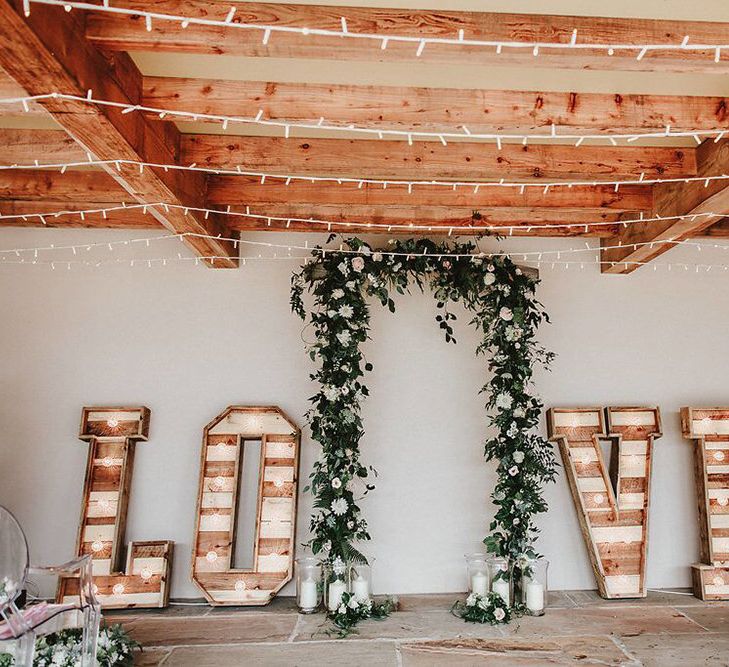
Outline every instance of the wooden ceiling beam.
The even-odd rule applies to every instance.
[[[16,201],[0,201],[0,215],[26,216],[26,218],[0,218],[0,227],[98,228],[139,229],[164,229],[162,225],[151,213],[144,214],[142,209],[134,209],[110,211],[105,216],[101,213],[86,213],[82,218],[80,214],[44,215],[50,211],[76,211],[108,207],[108,202],[97,202],[91,201],[77,202],[46,200],[18,200]]]
[[[117,181],[104,171],[86,170],[67,171],[64,175],[56,171],[23,169],[4,172],[0,181],[0,200],[45,200],[59,202],[78,202],[89,201],[118,204],[122,202],[131,203],[136,201],[135,197],[120,186]]]
[[[559,131],[588,132],[638,133],[662,130],[668,125],[675,130],[705,130],[729,128],[729,98],[644,95],[477,90],[245,81],[163,77],[144,77],[143,105],[149,107],[179,111],[254,118],[262,110],[264,119],[316,123],[323,115],[329,124],[375,128],[420,129],[427,131],[460,132],[465,124],[472,133],[511,132],[543,132],[548,135],[553,123]],[[238,125],[245,132],[246,125]]]
[[[454,206],[477,208],[486,206],[501,207],[583,208],[596,210],[607,209],[615,211],[651,211],[653,203],[651,185],[624,185],[616,192],[614,187],[575,186],[571,188],[551,188],[546,194],[542,188],[528,188],[521,194],[518,189],[495,186],[480,187],[476,193],[472,187],[462,187],[455,190],[440,186],[419,186],[409,193],[407,186],[394,185],[384,188],[380,185],[368,184],[359,187],[357,183],[323,184],[304,181],[293,181],[288,185],[279,180],[267,180],[262,184],[259,178],[232,176],[212,176],[209,181],[208,203],[215,206],[243,204],[256,205],[283,204],[293,201],[303,204],[328,205],[333,204],[383,206],[393,205]]]
[[[477,227],[498,226],[504,235],[545,236],[613,236],[619,227],[619,214],[611,211],[594,212],[576,209],[502,208],[491,207],[478,209],[478,217],[474,219],[474,211],[471,207],[405,206],[330,205],[310,205],[290,203],[249,209],[251,214],[265,216],[259,219],[242,216],[219,216],[226,218],[233,229],[244,230],[271,230],[282,229],[324,232],[328,231],[386,233],[465,233],[451,228],[472,226]],[[616,223],[586,230],[583,223],[601,221]],[[331,229],[325,224],[307,220],[310,219],[348,224],[332,224]],[[232,212],[244,213],[246,209],[240,206],[231,208]],[[268,224],[268,216],[282,219]],[[427,230],[413,230],[415,226],[427,226]],[[529,225],[528,229],[509,229]],[[479,228],[469,233],[484,233]],[[288,221],[298,217],[300,221]],[[571,224],[575,227],[564,227]]]
[[[141,74],[128,56],[121,53],[110,59],[84,38],[84,23],[79,13],[68,13],[59,7],[34,5],[27,20],[23,15],[22,0],[0,0],[0,66],[30,95],[56,91],[83,96],[90,89],[97,98],[137,104],[141,96]],[[107,107],[101,108],[49,98],[41,103],[80,146],[99,159],[122,159],[169,164],[176,162],[180,135],[173,123],[160,121],[153,123],[140,114],[122,114],[119,110]],[[140,201],[176,203],[185,206],[201,205],[205,199],[206,182],[202,175],[198,173],[121,167],[118,171],[112,164],[107,169],[117,182]],[[154,215],[172,232],[214,235],[227,233],[195,214],[186,215],[182,209],[156,209]],[[237,267],[237,255],[232,243],[207,238],[185,237],[185,243],[201,256],[217,256],[223,258],[213,262],[216,267]],[[34,158],[45,159],[43,153],[35,153]]]
[[[606,44],[636,44],[636,49],[608,54],[607,50],[557,49],[542,46],[537,58],[529,48],[503,48],[499,54],[492,48],[429,44],[418,57],[416,43],[389,42],[383,50],[380,41],[275,32],[264,45],[262,31],[192,25],[183,28],[180,24],[155,19],[147,32],[143,18],[89,11],[86,32],[87,38],[107,50],[159,50],[237,56],[337,59],[346,60],[442,62],[473,65],[526,65],[530,67],[656,71],[726,73],[729,53],[721,53],[719,64],[714,62],[714,52],[674,51],[652,52],[639,59],[640,44],[680,44],[686,35],[699,44],[726,44],[726,23],[713,22],[562,16],[499,13],[279,4],[247,2],[237,4],[233,22],[301,28],[305,27],[341,31],[341,18],[346,17],[348,32],[455,39],[462,29],[466,39],[493,41],[518,41],[568,44],[576,28],[579,43]],[[230,8],[230,2],[206,0],[117,0],[114,6],[174,15],[224,20]]]
[[[729,179],[705,182],[657,184],[654,189],[654,209],[651,217],[692,216],[679,219],[634,224],[622,229],[615,238],[605,240],[603,245],[610,246],[621,244],[621,248],[603,249],[601,253],[602,264],[601,268],[604,273],[623,274],[632,272],[674,247],[670,240],[683,240],[698,236],[717,222],[722,214],[729,214]],[[709,176],[729,173],[729,140],[716,141],[703,142],[697,149],[698,176]],[[720,217],[708,216],[707,213],[717,213]]]
[[[503,144],[501,151],[493,144],[452,142],[445,146],[438,142],[414,142],[411,147],[406,141],[330,139],[312,139],[207,135],[183,135],[181,163],[209,167],[288,174],[416,180],[440,179],[451,180],[527,179],[574,180],[604,180],[637,179],[642,172],[647,177],[684,177],[694,175],[696,170],[694,149],[659,148],[655,147],[571,146],[548,144]]]

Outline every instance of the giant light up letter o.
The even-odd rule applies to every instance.
[[[91,554],[94,580],[99,600],[104,608],[163,607],[168,603],[168,584],[173,544],[169,541],[131,542],[128,547],[125,571],[119,571],[130,491],[136,442],[147,440],[151,411],[145,407],[84,407],[79,438],[89,442],[89,449],[77,546],[77,555]],[[66,602],[78,598],[78,579],[61,579],[59,583],[58,602]]]
[[[300,432],[294,423],[277,407],[253,407],[231,406],[221,413],[204,429],[192,567],[192,578],[210,603],[216,605],[266,605],[292,577],[296,510],[299,442]],[[252,542],[252,567],[234,569],[233,564],[236,549],[239,497],[248,497],[246,485],[257,485],[255,532]],[[257,480],[246,480],[243,475],[244,455],[249,446],[260,440]]]

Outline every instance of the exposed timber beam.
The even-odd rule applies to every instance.
[[[418,55],[418,42],[402,43],[391,41],[382,50],[381,41],[275,32],[264,44],[261,30],[242,30],[231,27],[206,27],[192,23],[187,26],[155,19],[147,31],[143,17],[89,11],[86,34],[89,39],[108,50],[159,50],[243,56],[355,60],[443,62],[482,65],[527,65],[531,67],[726,73],[729,53],[720,53],[720,63],[714,63],[715,52],[675,51],[655,51],[638,58],[641,44],[680,44],[687,34],[697,44],[726,44],[726,24],[714,22],[587,17],[474,12],[280,4],[237,3],[233,22],[298,28],[307,27],[340,31],[345,16],[349,32],[388,35],[405,35],[419,38],[457,38],[460,29],[467,39],[493,41],[522,41],[543,43],[536,58],[528,48],[491,48],[430,44]],[[230,8],[230,2],[207,0],[118,0],[114,6],[181,16],[225,19]],[[549,49],[548,43],[569,44],[574,30],[580,43],[637,45],[635,49],[608,54],[607,49]]]
[[[83,17],[78,13],[68,13],[59,7],[34,5],[28,18],[23,17],[23,0],[0,0],[0,66],[30,95],[57,91],[84,96],[90,89],[98,98],[136,104],[141,98],[141,74],[128,56],[119,53],[110,60],[85,38]],[[44,107],[80,146],[99,159],[122,159],[169,164],[176,163],[179,141],[178,129],[170,122],[151,122],[141,114],[124,114],[113,108],[99,108],[81,103],[72,103],[50,98],[41,102]],[[205,201],[206,181],[199,173],[122,167],[118,170],[112,165],[106,168],[120,185],[140,201],[163,202],[185,206],[199,206]],[[191,233],[215,236],[219,233],[226,235],[227,231],[193,213],[186,215],[182,209],[155,208],[153,213],[166,228],[176,233]],[[237,255],[232,243],[207,238],[185,237],[185,243],[202,257],[217,257],[212,264],[217,267],[237,267]]]
[[[592,133],[602,132],[625,133],[653,132],[669,126],[677,131],[704,130],[729,128],[729,98],[652,95],[636,95],[451,89],[218,80],[165,77],[145,77],[143,105],[150,107],[186,112],[254,118],[262,110],[264,119],[316,123],[323,115],[328,124],[345,126],[349,124],[372,128],[418,128],[426,131],[461,132],[464,125],[475,133],[508,132],[542,132],[548,137],[553,123],[561,131]]]
[[[149,212],[145,214],[141,208],[109,211],[105,215],[101,213],[86,213],[82,216],[78,214],[48,215],[49,212],[65,212],[104,208],[110,206],[108,202],[86,201],[82,203],[77,202],[46,200],[19,200],[15,201],[0,201],[0,215],[25,216],[18,218],[0,218],[0,227],[47,227],[70,228],[107,228],[130,229],[163,229],[161,223]]]
[[[610,246],[621,244],[620,248],[601,250],[602,272],[619,274],[630,273],[675,246],[665,241],[683,240],[700,235],[718,221],[725,214],[729,214],[729,179],[705,182],[659,184],[654,187],[654,209],[652,217],[691,216],[676,220],[655,221],[631,225],[621,230],[615,238],[605,240],[603,245]],[[729,141],[721,140],[720,142],[706,141],[696,149],[698,176],[709,176],[729,173]],[[707,216],[708,212],[718,216]]]
[[[182,164],[195,163],[200,166],[280,173],[422,180],[433,179],[457,180],[520,179],[590,180],[635,179],[643,172],[647,177],[684,177],[696,174],[694,149],[659,148],[655,147],[572,146],[539,144],[503,144],[501,151],[493,144],[452,142],[445,146],[438,142],[414,142],[412,146],[404,141],[353,140],[343,139],[310,139],[205,135],[182,135]]]

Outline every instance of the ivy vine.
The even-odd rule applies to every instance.
[[[361,462],[359,444],[364,433],[360,406],[369,392],[363,377],[373,366],[365,362],[360,347],[370,335],[370,297],[395,312],[392,290],[403,295],[413,283],[422,290],[429,286],[437,302],[436,320],[447,342],[455,343],[453,303],[460,303],[472,316],[471,323],[482,337],[476,352],[487,357],[491,379],[482,387],[489,423],[496,431],[485,443],[485,459],[497,462],[497,482],[491,497],[497,509],[484,542],[489,552],[515,560],[537,557],[534,544],[538,531],[533,518],[547,509],[542,487],[555,479],[556,467],[553,448],[537,431],[543,406],[533,391],[532,380],[535,367],[548,367],[554,355],[536,341],[537,328],[549,318],[534,294],[538,279],[513,263],[509,257],[483,255],[473,243],[438,243],[424,239],[390,241],[387,249],[375,250],[359,238],[347,238],[338,252],[316,247],[311,261],[292,277],[291,309],[313,327],[315,341],[308,350],[318,368],[310,377],[319,386],[307,416],[313,438],[323,447],[305,490],[311,490],[315,498],[309,547],[331,561],[362,562],[366,558],[355,545],[371,538],[358,503],[373,488],[372,479],[376,472]],[[303,297],[306,291],[313,296],[313,309],[307,313]]]

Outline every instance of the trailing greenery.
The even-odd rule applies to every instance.
[[[34,659],[33,663],[34,667],[77,667],[80,663],[82,639],[82,629],[66,629],[37,639]],[[140,645],[129,637],[120,624],[99,630],[97,653],[97,667],[131,667],[134,661],[133,652]],[[11,667],[14,663],[14,658],[9,654],[3,652],[0,656],[0,667]]]
[[[489,592],[484,596],[472,593],[468,597],[465,602],[459,601],[455,602],[451,609],[451,613],[468,622],[479,623],[488,623],[492,625],[502,624],[510,622],[512,615],[512,611],[500,595],[493,592]]]
[[[388,599],[378,603],[371,600],[359,601],[353,594],[344,592],[342,596],[342,601],[336,610],[328,612],[327,617],[337,628],[339,637],[345,637],[353,632],[353,628],[362,620],[371,619],[381,620],[389,616],[396,607],[396,600]]]
[[[547,367],[554,356],[536,342],[537,328],[549,318],[534,295],[538,280],[514,264],[507,256],[483,256],[473,243],[436,243],[426,239],[390,241],[386,250],[376,251],[359,238],[348,238],[341,246],[344,253],[315,248],[312,261],[292,277],[291,307],[304,320],[308,319],[302,295],[308,291],[313,297],[313,310],[307,314],[316,338],[308,351],[318,370],[310,376],[318,385],[318,390],[310,399],[313,406],[307,415],[314,439],[323,446],[310,477],[310,489],[315,497],[310,546],[314,553],[323,553],[329,560],[362,561],[366,558],[353,544],[371,539],[357,502],[374,487],[370,480],[375,471],[360,461],[359,443],[364,433],[360,410],[368,391],[363,377],[373,366],[362,359],[361,344],[369,338],[370,319],[369,298],[374,298],[394,312],[393,291],[403,295],[413,283],[422,290],[429,286],[437,302],[436,320],[447,342],[455,343],[453,303],[459,303],[472,315],[471,323],[483,337],[475,352],[487,356],[491,379],[483,386],[489,423],[496,431],[485,443],[485,459],[496,461],[498,479],[491,497],[497,509],[485,542],[489,552],[515,560],[536,556],[533,546],[537,531],[533,518],[548,509],[542,493],[543,484],[554,480],[556,463],[551,445],[536,432],[543,405],[532,392],[532,378],[535,367]]]

